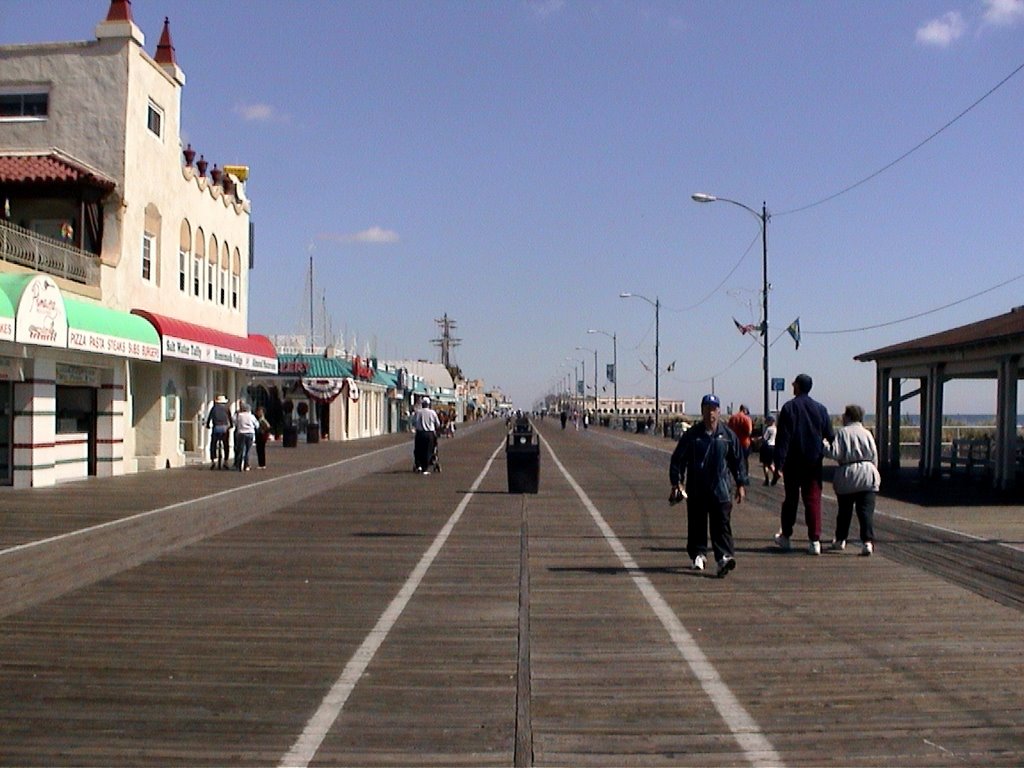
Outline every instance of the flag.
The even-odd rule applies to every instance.
[[[666,369],[667,372],[671,372],[675,370],[676,361],[672,361]]]
[[[795,342],[795,349],[799,349],[800,339],[801,341],[800,322],[798,316],[786,329]]]
[[[577,383],[577,394],[582,395],[584,394],[584,383],[582,380],[578,380]]]
[[[615,383],[615,364],[606,364],[606,379],[610,382]]]
[[[752,324],[741,324],[737,319],[733,318],[734,323],[742,335],[745,335],[760,330],[759,326]]]

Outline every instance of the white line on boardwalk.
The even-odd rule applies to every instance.
[[[304,470],[267,479],[220,491],[201,497],[191,498],[159,508],[146,511],[50,537],[37,540],[0,550],[0,557],[24,550],[79,536],[101,530],[124,525],[137,520],[171,511],[178,508],[248,490],[258,486],[271,484],[338,467],[354,461],[363,460],[380,453],[396,450],[396,446],[390,446],[325,465],[313,467]]]
[[[485,477],[499,452],[505,445],[504,439],[490,457],[482,470],[445,525],[437,535],[396,596],[389,605],[346,665],[341,675],[328,692],[317,710],[308,722],[302,734],[287,754],[280,761],[280,766],[290,768],[305,768],[313,759],[327,734],[339,716],[347,700],[371,661],[402,613]]]
[[[647,577],[640,572],[637,564],[585,492],[564,467],[546,440],[541,437],[555,464],[574,490],[637,587],[668,632],[673,642],[687,663],[736,739],[752,766],[783,766],[781,758],[755,722],[721,678],[717,671],[671,608]]]

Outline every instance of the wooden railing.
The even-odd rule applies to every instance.
[[[91,286],[100,286],[100,265],[98,257],[55,239],[41,235],[6,221],[0,220],[0,259],[44,273],[61,277],[73,282]]]

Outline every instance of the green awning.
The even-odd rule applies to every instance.
[[[154,326],[142,317],[127,312],[119,311],[73,298],[64,297],[68,326],[68,348],[156,362],[161,361],[161,344],[160,337]]]
[[[0,274],[0,340],[13,341],[17,303],[27,282],[34,276],[30,274],[22,274],[12,273],[10,274]]]
[[[278,376],[292,378],[340,379],[352,377],[352,368],[350,362],[340,358],[309,354],[279,354],[278,359]]]

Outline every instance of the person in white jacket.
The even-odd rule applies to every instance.
[[[825,445],[825,454],[839,463],[833,478],[833,486],[838,499],[838,510],[835,537],[831,544],[831,549],[839,551],[845,548],[854,509],[858,518],[862,544],[861,555],[870,556],[874,550],[873,518],[876,496],[880,486],[880,475],[878,469],[878,454],[873,434],[863,426],[864,409],[857,405],[847,405],[843,414],[843,426],[837,430],[834,441]]]

